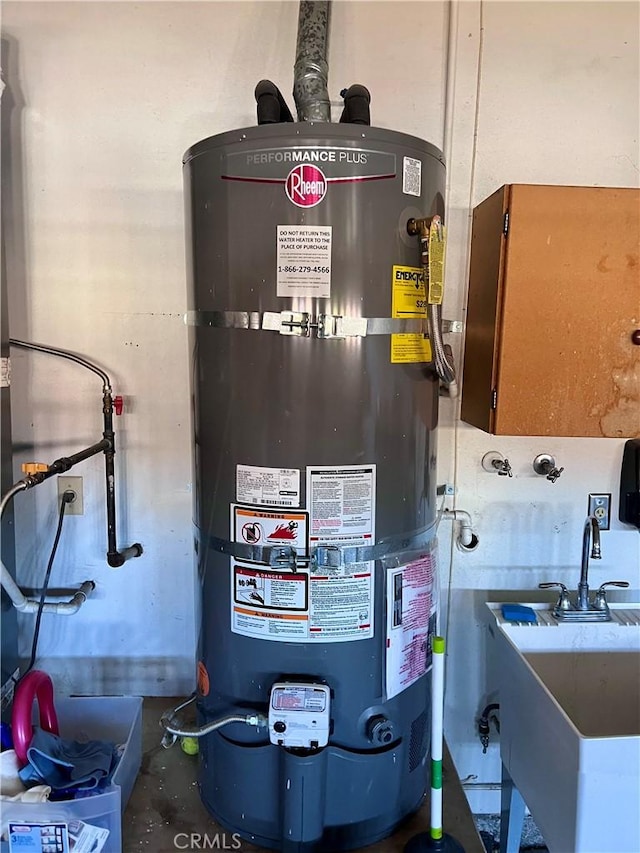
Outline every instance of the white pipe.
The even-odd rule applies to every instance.
[[[451,168],[452,161],[453,124],[455,95],[455,76],[457,61],[457,50],[459,19],[459,3],[455,0],[449,0],[448,6],[446,62],[445,99],[443,129],[443,151],[448,174]],[[449,188],[449,181],[447,181],[447,191]]]
[[[442,769],[443,745],[444,701],[444,678],[445,642],[442,637],[432,637],[432,668],[431,683],[432,697],[431,720],[431,804],[430,817],[431,839],[437,839],[442,838]]]
[[[479,542],[479,538],[474,532],[472,526],[471,517],[469,513],[463,510],[457,509],[454,510],[444,509],[442,513],[442,518],[449,519],[458,523],[458,533],[456,539],[456,544],[459,549],[467,552],[475,550],[478,546]]]
[[[1,584],[9,596],[14,606],[19,612],[28,613],[37,612],[39,607],[39,599],[27,597],[15,581],[5,565],[1,562]],[[42,609],[44,613],[54,613],[64,615],[72,615],[76,613],[95,588],[95,583],[91,581],[84,581],[79,588],[68,601],[55,602],[45,601]]]

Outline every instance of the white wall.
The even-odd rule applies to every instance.
[[[265,76],[291,92],[297,3],[4,3],[2,21],[13,59],[4,74],[24,103],[11,137],[23,151],[14,168],[23,175],[23,201],[11,226],[16,236],[9,253],[12,334],[84,352],[110,370],[128,405],[117,432],[122,542],[142,541],[145,555],[115,571],[104,564],[101,461],[84,465],[85,517],[68,519],[55,573],[58,584],[94,577],[98,582],[97,598],[71,620],[45,616],[40,649],[45,663],[69,689],[173,694],[191,688],[194,632],[188,353],[182,316],[186,302],[180,157],[199,138],[254,122],[253,87]],[[461,3],[455,8],[449,91],[454,100],[448,132],[444,133],[447,45],[447,6],[436,2],[335,2],[333,10],[329,83],[338,114],[338,90],[355,81],[372,89],[374,123],[421,136],[447,149],[449,243],[445,317],[464,318],[470,208],[505,182],[633,186],[638,184],[638,6],[633,3]],[[470,511],[482,544],[471,556],[451,549],[446,529],[441,550],[445,605],[450,598],[447,730],[460,773],[487,783],[498,780],[499,764],[495,747],[482,757],[473,722],[488,693],[481,601],[516,590],[531,590],[544,578],[575,582],[588,491],[616,492],[623,441],[599,439],[493,438],[458,421],[458,403],[443,402],[439,480],[457,484],[456,504]],[[72,365],[15,351],[12,398],[17,459],[50,460],[94,439],[100,428],[100,384]],[[42,577],[55,523],[54,484],[17,497],[20,581],[36,584]],[[638,534],[617,524],[615,496],[613,529],[603,536],[603,558],[593,581],[622,576],[638,587]],[[532,474],[530,461],[541,451],[553,453],[566,470],[554,485]],[[482,472],[481,455],[494,448],[510,458],[515,473],[510,481]],[[33,625],[23,624],[22,652],[27,653]]]

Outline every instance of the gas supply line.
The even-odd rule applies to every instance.
[[[196,700],[195,692],[191,697],[177,707],[164,712],[159,721],[160,725],[165,731],[161,743],[162,747],[167,749],[174,745],[178,737],[193,738],[200,738],[227,725],[236,723],[245,724],[253,727],[264,728],[268,726],[268,718],[262,714],[257,712],[245,714],[231,713],[224,715],[201,726],[192,725],[185,723],[177,716],[178,712],[187,707]]]
[[[107,530],[107,562],[110,567],[120,567],[130,558],[142,556],[143,550],[142,545],[137,543],[122,549],[118,549],[115,498],[115,435],[113,427],[113,413],[122,414],[122,398],[113,396],[111,380],[106,372],[89,360],[66,350],[11,338],[10,346],[56,356],[76,363],[99,376],[103,384],[102,403],[103,425],[103,436],[101,440],[76,453],[56,459],[50,464],[30,463],[23,467],[27,475],[11,486],[0,501],[0,519],[16,494],[33,488],[51,477],[65,473],[78,463],[85,461],[100,453],[104,453],[105,468]],[[1,583],[16,608],[22,612],[35,612],[40,601],[28,597],[14,580],[6,566],[2,562]],[[76,612],[96,586],[93,581],[85,581],[68,602],[44,602],[43,611],[70,614]]]

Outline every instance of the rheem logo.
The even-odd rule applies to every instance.
[[[323,200],[327,190],[327,180],[322,171],[314,165],[303,164],[295,167],[288,174],[285,184],[286,193],[290,201],[297,206],[307,208],[315,206]]]

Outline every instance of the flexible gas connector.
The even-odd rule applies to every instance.
[[[442,235],[442,222],[439,214],[429,218],[409,219],[407,226],[407,232],[413,236],[420,236],[421,262],[423,271],[427,304],[427,311],[428,333],[432,349],[432,355],[437,375],[442,382],[449,386],[451,396],[455,396],[457,392],[456,373],[450,348],[445,346],[442,339],[442,328],[441,305],[433,303],[429,300],[429,244],[431,227],[435,228],[438,234]]]
[[[250,726],[261,727],[268,727],[268,718],[259,713],[247,714],[227,714],[200,727],[182,723],[176,715],[181,710],[196,700],[196,696],[194,693],[189,699],[174,709],[170,709],[163,714],[160,720],[160,725],[165,731],[161,743],[164,748],[169,748],[174,745],[178,737],[185,737],[200,738],[224,726],[234,723],[242,723]]]

